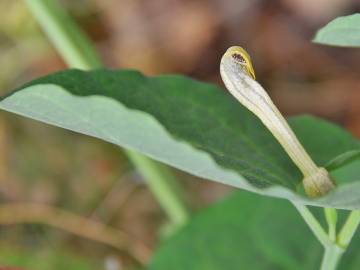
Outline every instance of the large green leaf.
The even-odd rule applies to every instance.
[[[173,236],[166,240],[155,253],[149,266],[148,270],[224,270],[252,269],[257,270],[273,269],[296,270],[319,270],[323,251],[321,245],[315,238],[310,230],[290,203],[282,200],[261,198],[257,195],[243,192],[237,192],[225,200],[205,210],[195,217],[184,227]],[[360,247],[359,233],[357,233],[340,263],[338,269],[357,270],[360,266],[358,251]]]
[[[346,16],[336,18],[321,29],[317,33],[313,41],[317,43],[325,44],[330,45],[352,47],[360,47],[360,14],[356,14],[352,15]]]
[[[90,135],[121,146],[139,151],[153,158],[198,176],[259,193],[301,201],[309,204],[342,208],[355,208],[360,206],[360,182],[350,182],[359,178],[349,178],[347,183],[343,181],[348,175],[346,168],[340,167],[339,187],[332,194],[319,200],[309,200],[294,192],[301,183],[302,176],[273,137],[256,117],[220,88],[181,76],[173,75],[146,77],[136,71],[117,71],[101,70],[86,72],[75,70],[67,70],[36,80],[20,88],[3,99],[0,103],[2,109],[81,133]],[[291,119],[291,125],[317,164],[338,168],[359,150],[359,143],[343,130],[325,121],[308,116]]]

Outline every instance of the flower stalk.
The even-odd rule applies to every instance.
[[[326,194],[335,187],[335,185],[326,169],[321,167],[318,167],[310,157],[299,141],[283,116],[274,104],[265,90],[255,79],[255,73],[249,56],[243,48],[237,46],[233,46],[226,51],[221,60],[220,69],[221,76],[226,87],[235,98],[243,105],[256,115],[270,131],[282,146],[292,160],[300,170],[304,176],[303,180],[303,184],[306,194],[310,197],[318,197]]]

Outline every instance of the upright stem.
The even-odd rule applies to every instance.
[[[360,210],[355,210],[351,212],[340,232],[336,238],[336,228],[337,216],[336,209],[329,208],[325,208],[325,215],[327,222],[329,226],[329,232],[328,236],[318,221],[306,206],[299,204],[295,202],[292,202],[312,231],[319,241],[323,246],[325,250],[321,266],[321,270],[335,270],[343,254],[346,250],[360,223]]]
[[[345,250],[340,247],[336,245],[332,245],[330,246],[325,248],[324,256],[323,256],[320,270],[335,270],[341,258],[341,257]]]
[[[82,30],[77,25],[56,0],[25,0],[32,13],[47,35],[47,36],[69,67],[82,69],[86,70],[90,69],[99,68],[102,66],[101,62],[94,48]]]
[[[325,209],[325,213],[327,221],[329,225],[329,236],[325,231],[317,220],[306,206],[293,202],[294,205],[310,228],[319,241],[323,246],[325,251],[322,260],[321,266],[321,270],[335,270],[340,260],[342,255],[346,249],[342,248],[336,241],[335,233],[337,217],[335,209]]]
[[[48,37],[69,66],[69,67],[87,70],[102,67],[101,61],[91,43],[82,31],[56,0],[25,0],[28,6]],[[177,226],[185,223],[191,213],[181,195],[183,192],[176,179],[170,170],[163,165],[148,158],[134,151],[124,150],[130,160],[140,172],[143,176],[149,187],[168,216],[172,224]]]
[[[337,210],[333,208],[324,208],[325,217],[328,225],[328,234],[331,241],[334,242],[336,241],[336,232],[337,214]]]
[[[336,231],[337,217],[337,210],[333,208],[324,208],[325,217],[328,225],[328,230],[329,240],[331,241],[331,245],[325,247],[325,251],[323,257],[321,266],[321,270],[335,270],[342,256],[346,249],[342,248],[337,241]]]

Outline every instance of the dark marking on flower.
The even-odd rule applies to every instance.
[[[232,58],[241,63],[246,63],[246,62],[242,55],[238,54],[239,53],[234,53],[233,55],[232,53]]]

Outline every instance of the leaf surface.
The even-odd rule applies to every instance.
[[[336,46],[353,47],[360,47],[360,13],[347,16],[339,17],[333,20],[325,26],[318,31],[313,41],[313,42],[323,44]]]
[[[318,165],[336,169],[338,188],[331,194],[318,200],[309,200],[295,192],[301,184],[302,176],[298,170],[271,134],[256,117],[222,89],[212,85],[196,81],[183,76],[169,75],[154,77],[147,77],[135,71],[124,70],[120,71],[100,70],[86,72],[77,70],[66,70],[35,80],[11,93],[0,101],[0,108],[18,114],[70,130],[96,137],[120,146],[138,151],[150,157],[200,177],[223,183],[262,194],[300,201],[313,205],[352,209],[360,206],[360,183],[352,167],[349,174],[347,167],[349,162],[357,158],[353,153],[360,150],[359,142],[342,129],[323,120],[308,116],[297,117],[290,119],[290,124],[309,153]]]

